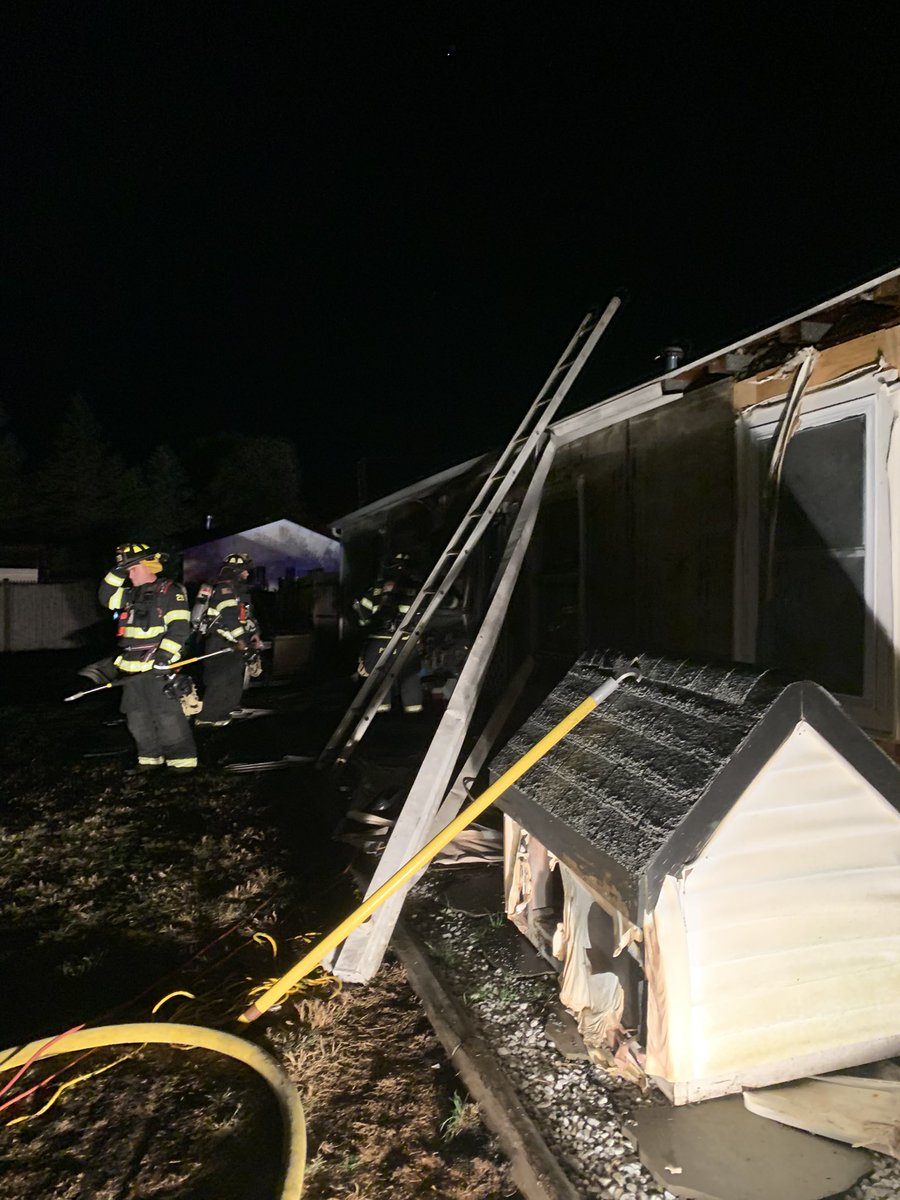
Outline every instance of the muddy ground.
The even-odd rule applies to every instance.
[[[6,656],[0,695],[0,752],[5,769],[0,813],[0,1027],[6,1048],[85,1024],[164,1018],[225,1028],[247,1006],[253,987],[284,972],[318,934],[331,928],[355,903],[346,849],[331,838],[345,800],[332,778],[302,765],[260,774],[229,773],[224,763],[310,753],[337,720],[346,697],[338,686],[253,691],[252,703],[274,708],[276,715],[217,732],[200,743],[204,766],[194,777],[126,776],[131,747],[112,695],[63,706],[59,698],[81,686],[70,656]],[[266,1200],[278,1194],[281,1122],[266,1089],[247,1069],[202,1051],[151,1047],[129,1052],[101,1051],[33,1066],[0,1100],[0,1196],[18,1199]],[[251,1034],[280,1060],[301,1092],[309,1126],[308,1199],[430,1197],[475,1200],[515,1196],[506,1164],[457,1080],[396,962],[388,962],[372,986],[343,990],[321,974]]]

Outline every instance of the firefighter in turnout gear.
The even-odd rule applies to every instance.
[[[371,672],[404,616],[409,610],[419,592],[419,585],[411,574],[409,554],[397,553],[379,580],[353,606],[360,625],[368,634],[359,664],[359,674],[365,677]],[[417,648],[406,661],[392,688],[378,708],[379,713],[390,711],[392,696],[398,697],[405,714],[419,714],[423,707],[423,693],[420,675],[421,658]]]
[[[137,748],[139,770],[150,770],[164,766],[185,772],[197,767],[197,753],[190,725],[180,698],[193,690],[191,680],[171,668],[179,659],[192,629],[184,584],[158,578],[163,566],[161,554],[144,544],[130,543],[116,548],[116,565],[105,577],[99,588],[99,602],[117,615],[117,653],[114,666],[125,675],[121,708]]]
[[[216,583],[202,585],[194,611],[193,624],[203,638],[203,653],[211,653],[229,644],[234,646],[236,653],[220,655],[207,661],[204,670],[203,716],[196,724],[205,726],[223,726],[229,723],[235,710],[239,709],[245,684],[245,670],[252,677],[260,676],[262,668],[259,652],[262,644],[247,581],[253,565],[252,559],[247,554],[231,554],[224,560]]]

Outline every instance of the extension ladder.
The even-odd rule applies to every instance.
[[[485,480],[474,500],[409,608],[318,759],[317,767],[346,762],[372,721],[381,702],[417,644],[417,638],[446,597],[470,555],[495,516],[508,493],[538,446],[557,410],[620,305],[620,297],[614,296],[601,314],[594,310],[587,313],[510,441]]]

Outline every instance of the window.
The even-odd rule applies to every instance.
[[[837,695],[862,724],[874,730],[891,729],[892,658],[889,535],[887,505],[887,445],[890,419],[888,401],[878,395],[872,376],[861,381],[817,392],[803,399],[800,420],[786,450],[777,504],[766,505],[765,484],[782,403],[754,408],[739,421],[739,452],[742,510],[739,530],[736,608],[736,657],[781,668],[797,677],[813,679]]]

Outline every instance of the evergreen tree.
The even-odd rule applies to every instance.
[[[49,541],[95,541],[129,519],[134,501],[134,478],[126,472],[121,459],[106,442],[102,427],[83,398],[79,394],[70,401],[57,426],[48,456],[37,474],[35,509],[42,534]]]
[[[216,470],[206,490],[207,511],[213,515],[216,528],[246,528],[276,519],[296,517],[299,513],[300,469],[295,448],[289,440],[269,436],[231,437],[224,447]]]
[[[145,531],[142,535],[154,541],[168,541],[198,522],[199,517],[188,477],[183,465],[169,446],[162,444],[155,449],[146,463],[143,474],[142,499],[143,508],[141,529]]]

